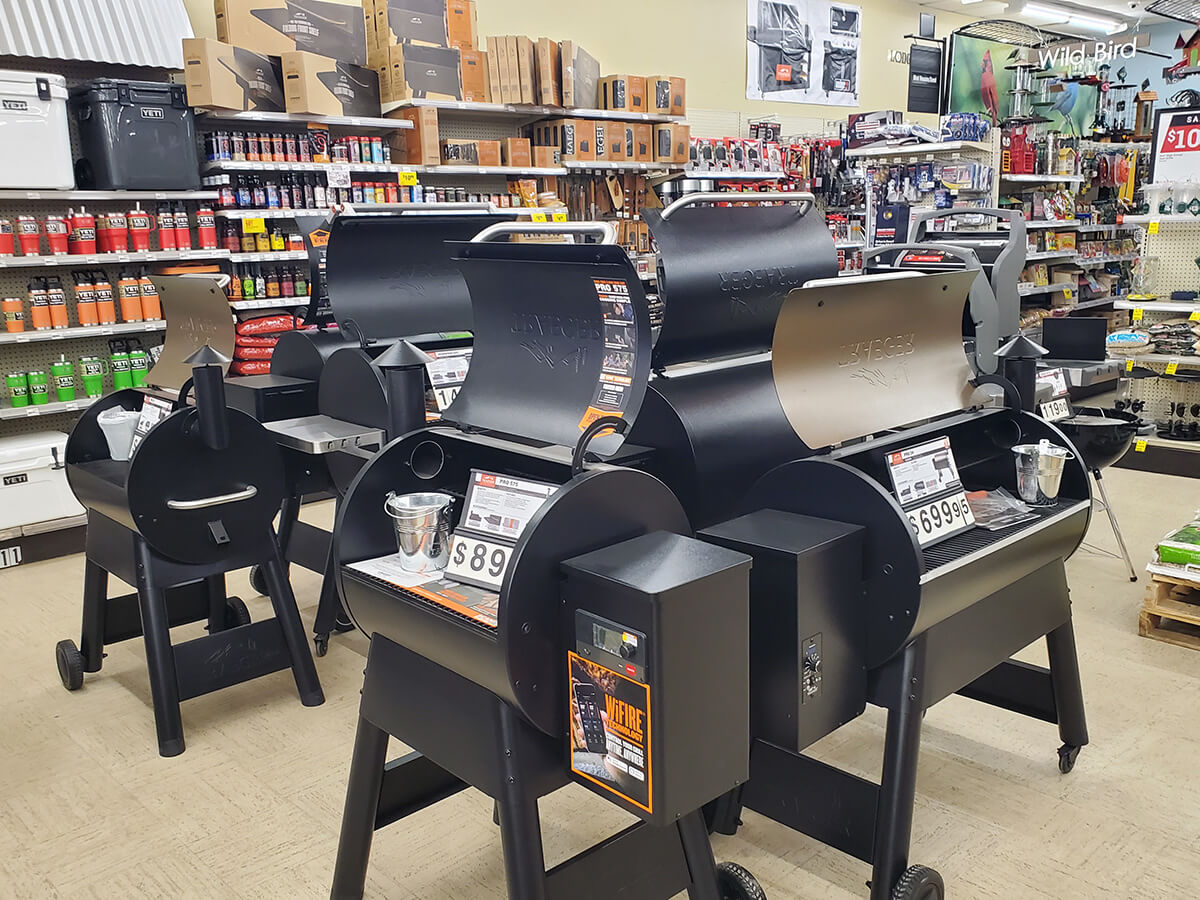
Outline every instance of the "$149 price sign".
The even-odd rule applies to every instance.
[[[924,546],[944,536],[974,524],[974,518],[964,492],[938,499],[917,507],[907,510],[906,514],[920,545]]]

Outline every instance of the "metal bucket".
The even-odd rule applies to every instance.
[[[416,493],[399,495],[389,491],[385,504],[385,510],[392,520],[402,568],[408,572],[435,574],[445,570],[449,560],[450,528],[450,512],[454,497],[441,493]]]
[[[1020,498],[1032,506],[1053,506],[1056,502],[1066,461],[1074,458],[1074,454],[1069,450],[1042,439],[1038,444],[1016,444],[1012,449],[1016,457],[1017,485]]]

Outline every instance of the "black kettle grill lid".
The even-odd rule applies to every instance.
[[[572,448],[589,425],[603,416],[617,416],[632,424],[640,408],[650,373],[651,337],[647,301],[637,272],[623,249],[615,244],[571,244],[552,242],[487,242],[454,244],[453,252],[470,291],[474,320],[474,349],[467,379],[444,419],[462,425]],[[610,431],[594,437],[588,448],[603,457],[614,454],[625,438]]]

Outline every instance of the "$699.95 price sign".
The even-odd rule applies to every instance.
[[[918,539],[918,543],[922,546],[959,531],[974,524],[974,518],[964,493],[960,492],[956,495],[942,498],[906,511],[908,519]]]

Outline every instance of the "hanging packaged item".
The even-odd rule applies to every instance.
[[[0,187],[23,189],[70,189],[75,186],[67,113],[67,93],[65,77],[58,75],[0,69],[0,103],[3,107],[4,140],[0,140]]]
[[[100,79],[71,91],[72,113],[77,123],[82,156],[76,163],[76,175],[80,188],[160,190],[194,190],[200,188],[198,155],[193,112],[187,104],[184,84]]]

